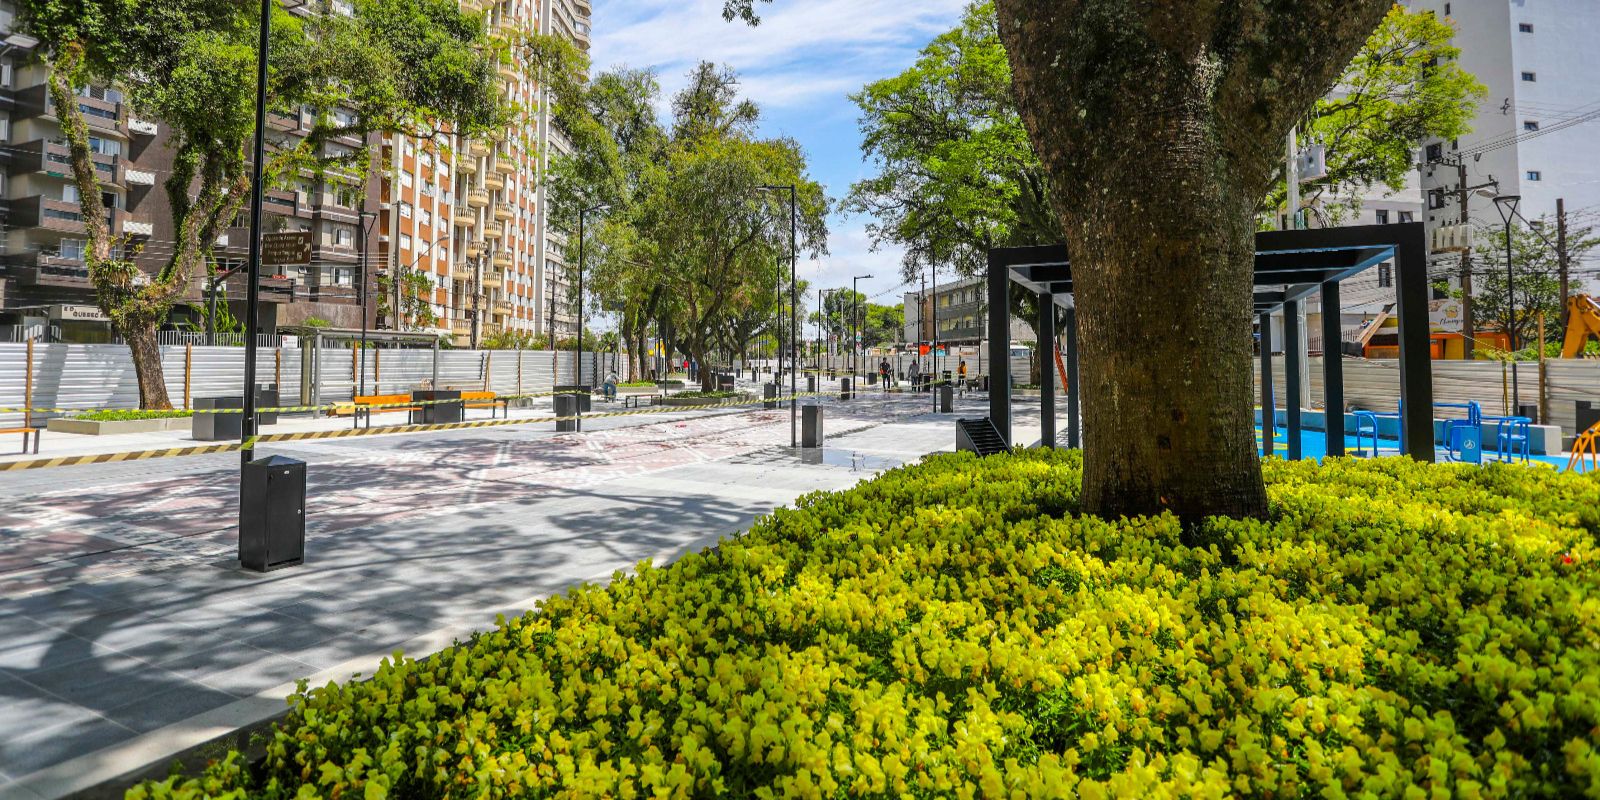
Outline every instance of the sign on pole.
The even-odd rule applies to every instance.
[[[287,231],[262,234],[261,263],[265,266],[309,266],[311,262],[312,234],[308,231]]]

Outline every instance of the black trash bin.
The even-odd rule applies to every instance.
[[[556,432],[573,432],[578,430],[578,421],[576,417],[578,410],[578,396],[573,394],[558,394],[553,397],[554,414],[561,419],[556,420]]]
[[[241,439],[243,432],[243,398],[238,396],[230,397],[215,397],[193,398],[192,406],[198,412],[202,412],[207,409],[240,409],[228,413],[197,413],[193,414],[191,429],[193,439],[201,441],[224,441]]]
[[[766,410],[772,410],[777,408],[778,385],[775,383],[763,383],[763,408]]]
[[[459,402],[432,402],[421,406],[419,411],[410,412],[410,421],[414,424],[441,424],[462,422],[463,416],[463,405]],[[460,390],[412,390],[411,395],[412,401],[441,401],[460,400],[461,394]]]
[[[801,407],[801,447],[806,448],[822,448],[824,440],[824,411],[823,406],[815,404],[809,404]]]
[[[305,534],[306,463],[282,456],[271,456],[246,463],[241,473],[239,556],[241,567],[255,571],[264,572],[302,564],[304,559]]]
[[[735,376],[731,373],[717,374],[717,383],[718,391],[733,391],[735,383]]]
[[[582,413],[592,413],[592,385],[557,385],[552,390],[559,395],[568,394],[577,398],[577,409]]]
[[[265,408],[275,408],[279,406],[280,398],[280,393],[276,384],[258,384],[256,392],[256,405],[258,409]],[[262,426],[277,424],[277,412],[258,412],[257,416],[258,424]]]
[[[806,377],[807,393],[815,393],[817,386],[817,376],[814,374],[808,374]]]
[[[939,393],[939,405],[941,413],[951,413],[953,404],[953,387],[948,385],[940,386]]]
[[[840,379],[840,399],[845,401],[852,399],[852,379],[847,377]]]

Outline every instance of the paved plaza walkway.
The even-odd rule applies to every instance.
[[[183,749],[282,712],[285,696],[300,677],[319,683],[373,672],[380,658],[398,648],[415,657],[436,651],[577,582],[599,580],[648,558],[660,564],[747,527],[754,518],[807,492],[840,488],[933,451],[954,449],[954,416],[982,416],[981,399],[965,399],[955,415],[931,414],[927,395],[888,398],[870,394],[852,403],[827,402],[828,450],[790,451],[788,411],[699,411],[587,421],[583,434],[556,434],[545,424],[284,443],[257,452],[300,458],[309,464],[307,563],[267,575],[239,571],[236,560],[237,453],[0,474],[0,797],[52,798],[170,757]],[[1038,426],[1024,414],[1016,422],[1020,436]]]

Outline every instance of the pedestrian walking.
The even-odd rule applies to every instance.
[[[963,359],[959,362],[958,369],[958,380],[960,389],[960,393],[964,396],[968,387],[968,383],[967,379],[968,369],[966,361]]]
[[[914,391],[918,390],[920,378],[920,371],[919,360],[914,359],[909,368],[907,374],[907,379]]]
[[[891,368],[888,360],[885,358],[880,361],[879,368],[879,378],[884,393],[888,393],[890,387],[891,373]]]

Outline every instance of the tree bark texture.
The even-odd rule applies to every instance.
[[[1190,522],[1208,516],[1259,517],[1267,510],[1255,440],[1252,392],[1253,214],[1276,174],[1284,134],[1328,89],[1391,5],[1384,0],[998,0],[1000,31],[1012,64],[1014,89],[1031,140],[1051,181],[1051,202],[1062,221],[1078,305],[1084,443],[1085,510],[1105,517],[1172,512]]]

